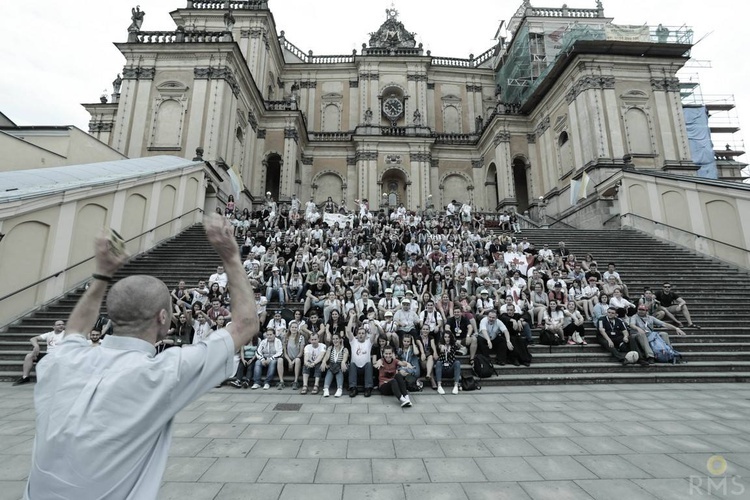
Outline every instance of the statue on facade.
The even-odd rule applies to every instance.
[[[418,127],[422,127],[422,117],[420,112],[417,108],[414,112],[413,117],[413,124]]]
[[[232,13],[231,9],[230,9],[223,15],[226,31],[231,31],[235,24],[235,19]]]
[[[113,88],[113,93],[115,94],[119,94],[121,89],[122,81],[121,75],[118,72],[116,79],[112,82]]]
[[[661,24],[659,24],[656,30],[657,39],[659,43],[666,43],[669,37],[670,31],[669,29],[665,27]]]
[[[372,123],[373,117],[373,113],[372,111],[369,107],[365,112],[364,117],[364,121],[365,125],[371,125]]]
[[[132,9],[132,14],[131,18],[132,22],[130,26],[128,27],[128,31],[140,31],[143,21],[145,15],[145,11],[140,11],[140,6],[136,6],[136,8]]]

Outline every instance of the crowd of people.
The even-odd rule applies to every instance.
[[[397,396],[405,406],[411,404],[407,393],[428,386],[444,394],[444,382],[452,383],[452,393],[458,394],[463,358],[473,365],[477,354],[491,358],[499,365],[531,366],[532,356],[528,347],[537,341],[531,330],[546,331],[568,345],[585,345],[590,334],[619,362],[632,362],[626,355],[635,350],[643,367],[655,361],[647,336],[658,327],[684,334],[676,314],[682,314],[690,327],[695,327],[685,303],[666,282],[660,291],[645,290],[640,298],[635,298],[611,261],[602,273],[592,254],[578,260],[562,242],[537,248],[519,233],[518,217],[512,212],[499,213],[497,231],[487,228],[482,215],[471,211],[470,205],[452,202],[443,213],[407,211],[402,205],[387,211],[370,212],[367,200],[358,201],[354,212],[330,199],[319,207],[311,199],[304,209],[295,197],[280,208],[269,195],[262,211],[251,214],[230,201],[223,212],[240,242],[244,269],[255,293],[255,301],[263,334],[239,351],[236,374],[226,382],[232,386],[256,389],[284,388],[291,379],[291,389],[314,394],[357,397],[361,389],[368,398],[374,387]],[[232,321],[231,291],[222,265],[191,289],[182,281],[171,292],[174,315],[169,335],[156,345],[160,349],[199,343]],[[28,380],[31,361],[24,368],[23,380]],[[667,332],[659,334],[669,344]]]

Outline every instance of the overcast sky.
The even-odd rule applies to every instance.
[[[19,125],[74,125],[87,131],[88,115],[79,103],[97,102],[104,89],[111,94],[111,83],[124,64],[124,58],[112,43],[126,41],[132,8],[138,3],[146,14],[142,30],[172,30],[175,26],[168,12],[186,6],[186,0],[107,0],[100,2],[85,0],[54,0],[12,1],[4,0],[0,35],[0,110]],[[641,24],[692,27],[699,42],[693,51],[693,59],[710,62],[712,68],[686,68],[683,73],[698,74],[704,96],[734,95],[744,134],[750,131],[750,91],[746,82],[750,80],[750,67],[743,52],[747,47],[744,18],[739,11],[740,2],[727,0],[603,0],[605,14],[619,24]],[[501,20],[508,20],[520,5],[522,0],[466,0],[459,2],[444,0],[396,0],[395,5],[407,30],[417,33],[417,38],[433,55],[459,57],[480,54],[493,45],[493,37]],[[385,19],[385,10],[392,0],[269,0],[278,30],[285,30],[288,39],[305,51],[312,50],[317,54],[349,54],[369,39],[369,33],[376,30]],[[595,1],[567,0],[568,7],[595,8]],[[532,5],[542,7],[560,7],[564,1],[532,0]]]

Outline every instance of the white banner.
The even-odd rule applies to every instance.
[[[347,221],[352,228],[354,220],[354,215],[347,215],[332,213],[323,213],[323,222],[327,224],[332,227],[337,222],[341,228],[345,227]]]
[[[607,40],[614,40],[636,42],[650,42],[650,35],[649,28],[646,24],[642,26],[638,25],[617,25],[609,24],[605,26],[605,31]]]

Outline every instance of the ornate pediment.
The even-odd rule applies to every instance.
[[[398,11],[394,8],[386,9],[388,18],[381,26],[378,31],[370,34],[369,46],[372,48],[413,48],[416,46],[415,33],[408,32],[400,21],[398,21]]]

